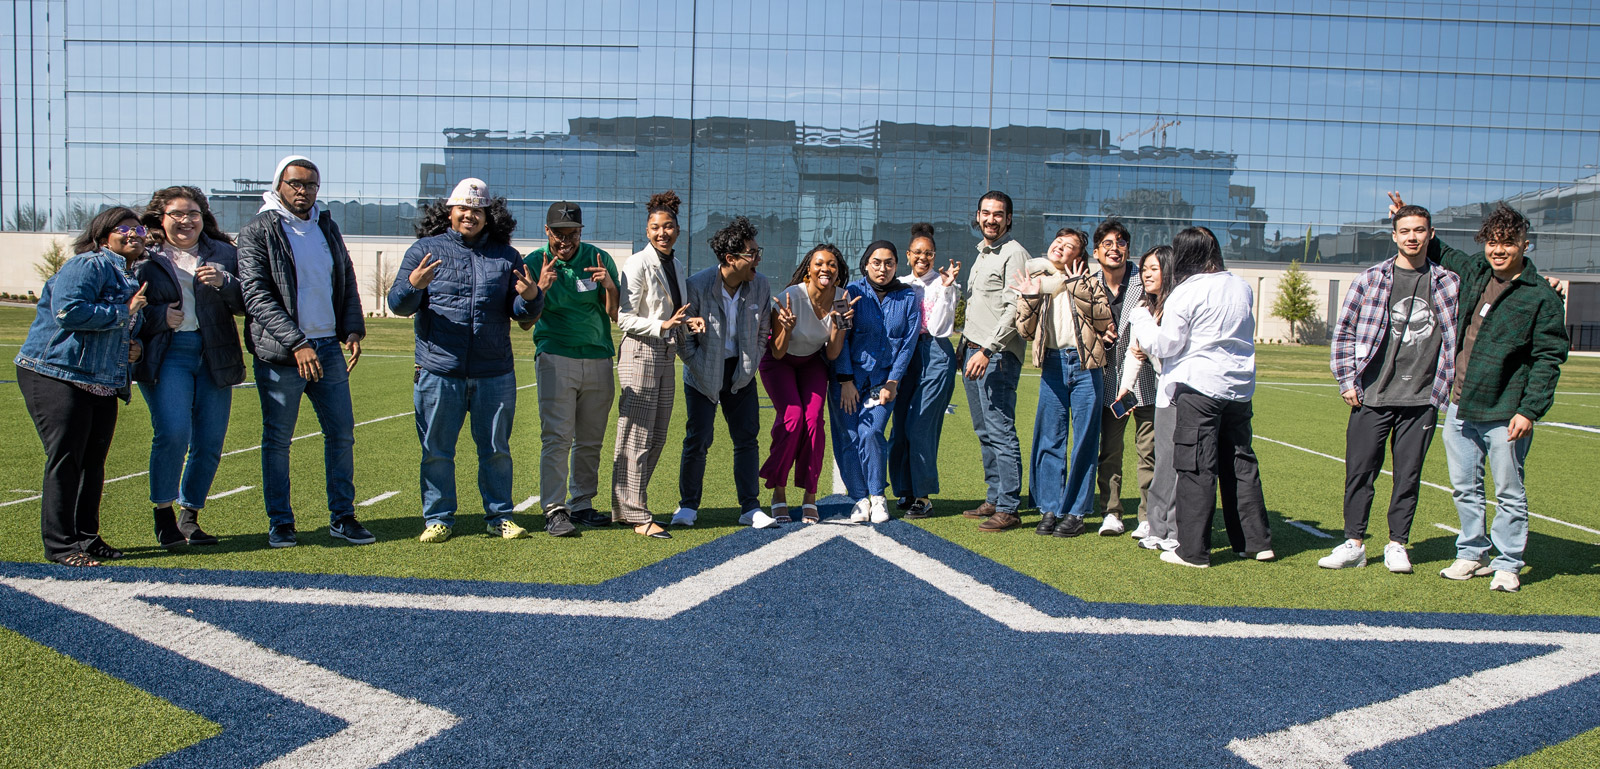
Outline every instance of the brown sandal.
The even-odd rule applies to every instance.
[[[672,535],[663,527],[653,520],[646,523],[638,524],[634,526],[634,532],[646,537],[658,539],[671,539]]]
[[[56,562],[64,566],[73,567],[96,567],[101,566],[101,563],[83,552],[73,552],[56,559]]]

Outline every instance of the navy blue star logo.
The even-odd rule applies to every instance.
[[[299,575],[103,568],[92,579],[37,565],[0,565],[4,624],[224,725],[222,734],[156,761],[151,766],[393,767],[622,766],[1104,766],[1221,767],[1492,766],[1600,725],[1600,712],[1574,705],[1600,696],[1600,623],[1592,618],[1518,618],[1092,604],[1080,601],[906,524],[868,528],[838,524],[741,531],[600,586],[538,586]]]

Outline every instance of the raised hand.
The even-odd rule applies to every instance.
[[[538,285],[541,291],[548,291],[553,284],[557,276],[557,273],[554,266],[554,259],[548,252],[545,256],[538,279]]]
[[[673,316],[661,324],[661,328],[662,332],[668,332],[684,324],[688,321],[687,314],[689,307],[687,304],[677,309]]]
[[[706,329],[706,323],[702,317],[690,317],[685,320],[685,324],[692,333],[703,333]]]
[[[195,272],[195,278],[203,284],[213,288],[217,288],[221,286],[223,282],[223,278],[222,271],[210,264],[201,264]]]
[[[1014,291],[1023,296],[1035,296],[1039,294],[1041,289],[1041,284],[1039,278],[1028,276],[1023,270],[1018,270],[1014,275],[1010,288]]]
[[[180,306],[176,304],[170,304],[167,309],[165,319],[167,324],[170,329],[177,329],[183,322],[185,316]]]
[[[128,306],[130,314],[142,310],[147,304],[145,293],[147,287],[147,283],[141,283],[140,287],[132,296],[129,301]]]
[[[526,301],[532,301],[538,298],[540,291],[539,284],[532,279],[525,265],[512,269],[515,280],[514,286],[518,294]]]
[[[1398,191],[1391,191],[1387,193],[1391,201],[1392,201],[1388,209],[1389,216],[1392,218],[1399,209],[1405,205]]]
[[[960,265],[951,259],[947,268],[938,270],[941,277],[941,281],[944,286],[948,287],[954,284],[961,269]]]
[[[847,327],[853,324],[854,306],[862,297],[858,295],[850,299],[847,304],[847,309],[842,312],[836,310],[829,312],[835,319],[835,329],[842,326]]]
[[[434,278],[441,260],[434,259],[432,253],[425,253],[424,257],[416,268],[412,270],[408,277],[409,283],[416,289],[426,289]]]
[[[777,320],[784,330],[792,330],[795,324],[797,319],[792,310],[792,296],[786,293],[784,298],[784,302],[777,310]]]
[[[584,268],[589,275],[590,279],[599,286],[607,290],[614,290],[615,286],[611,279],[609,272],[605,267],[601,256],[596,255],[596,265],[592,267],[588,267]]]
[[[1081,257],[1067,264],[1066,269],[1066,274],[1072,278],[1078,278],[1086,275],[1088,271],[1086,259]]]

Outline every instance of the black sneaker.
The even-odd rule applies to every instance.
[[[154,533],[160,547],[170,550],[187,544],[187,540],[178,527],[175,513],[171,506],[153,509],[154,521]]]
[[[1036,528],[1035,533],[1041,536],[1049,536],[1053,534],[1060,520],[1059,517],[1051,513],[1043,513],[1040,521]]]
[[[575,536],[577,532],[576,526],[572,522],[570,512],[564,507],[557,506],[545,512],[545,530],[550,536],[559,537]]]
[[[362,545],[375,543],[376,539],[374,535],[359,523],[354,516],[350,515],[339,519],[330,525],[329,530],[330,536],[345,540],[352,544]]]
[[[906,511],[903,518],[910,520],[923,519],[931,517],[933,513],[933,506],[930,500],[916,499]]]
[[[1084,533],[1085,529],[1082,516],[1069,515],[1060,518],[1058,523],[1054,529],[1053,536],[1067,538],[1076,537]]]
[[[293,523],[272,526],[268,535],[268,543],[271,548],[282,548],[293,547],[297,545],[296,527]]]
[[[569,514],[571,518],[575,521],[591,528],[608,527],[613,523],[610,517],[592,508],[579,511],[574,511]]]
[[[896,501],[896,505],[897,509],[904,511],[908,510],[914,505],[916,500],[910,496],[899,496]]]

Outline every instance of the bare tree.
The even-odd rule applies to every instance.
[[[375,268],[371,278],[371,286],[376,302],[375,306],[377,313],[382,316],[387,316],[387,297],[393,281],[393,269],[390,258],[386,257],[383,251],[377,251],[375,261]]]

